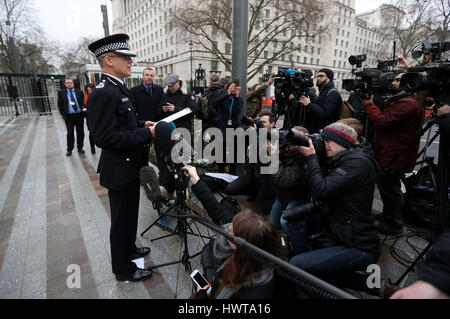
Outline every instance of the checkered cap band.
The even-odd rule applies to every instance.
[[[129,50],[128,46],[126,42],[118,42],[114,43],[110,43],[106,45],[100,47],[94,51],[94,54],[97,56],[101,55],[107,52],[110,52],[118,50]]]

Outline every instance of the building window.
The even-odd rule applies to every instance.
[[[211,61],[211,71],[218,71],[218,61]]]

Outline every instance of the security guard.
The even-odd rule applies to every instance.
[[[132,260],[143,257],[150,252],[150,247],[137,248],[135,244],[136,239],[140,194],[139,171],[144,166],[143,145],[150,144],[155,135],[153,122],[138,122],[133,104],[132,96],[124,83],[125,78],[131,76],[131,65],[136,55],[130,51],[127,42],[129,38],[127,34],[117,34],[99,40],[89,45],[89,49],[94,53],[98,60],[102,70],[101,81],[92,92],[88,104],[88,117],[95,144],[102,149],[98,170],[100,174],[100,184],[108,190],[111,214],[110,242],[111,246],[112,269],[117,281],[142,281],[151,277],[153,271],[137,268]]]

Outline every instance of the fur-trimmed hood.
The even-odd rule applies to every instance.
[[[182,79],[179,79],[179,80],[181,83],[181,89],[180,87],[181,92],[185,95],[188,94],[187,85],[186,81]],[[164,93],[165,95],[168,91],[168,89],[167,85],[164,89]]]

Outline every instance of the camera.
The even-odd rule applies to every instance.
[[[255,125],[257,126],[255,127],[259,129],[263,127],[263,124],[260,118],[258,117],[252,118],[245,116],[244,115],[241,121],[241,122],[244,126],[249,127]]]
[[[288,131],[282,130],[278,132],[279,136],[279,141],[280,149],[283,150],[287,147],[292,145],[295,146],[300,146],[309,147],[309,141],[311,138],[318,157],[319,158],[320,166],[322,166],[326,163],[327,159],[325,144],[322,134],[303,135],[293,130]]]
[[[364,61],[366,61],[367,57],[365,54],[361,54],[363,55],[354,55],[350,56],[348,60],[351,65],[356,65],[357,68],[361,68]]]
[[[317,211],[318,210],[322,209],[324,203],[319,201],[314,201],[309,203],[308,203],[301,206],[290,209],[285,210],[283,214],[282,218],[289,222],[297,222],[304,221],[307,217],[309,215]]]
[[[450,61],[442,61],[442,53],[450,50],[450,42],[430,43],[429,41],[425,41],[422,45],[422,49],[420,50],[413,51],[413,57],[417,58],[423,55],[424,59],[422,66],[409,68],[407,74],[402,76],[400,87],[402,89],[409,92],[413,92],[426,91],[428,96],[432,97],[436,103],[436,107],[440,106],[440,104],[450,103]],[[438,63],[433,66],[424,66],[430,62]]]
[[[285,96],[289,96],[291,94],[295,95],[296,97],[305,96],[308,94],[308,89],[314,86],[313,77],[313,72],[310,70],[303,70],[300,72],[294,69],[282,69],[278,72],[278,76],[275,79],[274,84],[276,89],[281,89],[281,91]]]
[[[356,92],[362,98],[368,100],[373,94],[376,99],[385,99],[391,96],[391,94],[394,90],[392,86],[392,82],[399,73],[403,72],[399,70],[390,71],[391,67],[396,66],[397,61],[379,61],[377,67],[378,68],[365,68],[359,72],[353,71],[357,79],[349,79],[343,80],[343,89],[352,92]],[[366,55],[361,55],[357,56],[350,56],[349,59],[350,64],[355,65],[360,68],[362,66],[362,62],[366,59]]]

